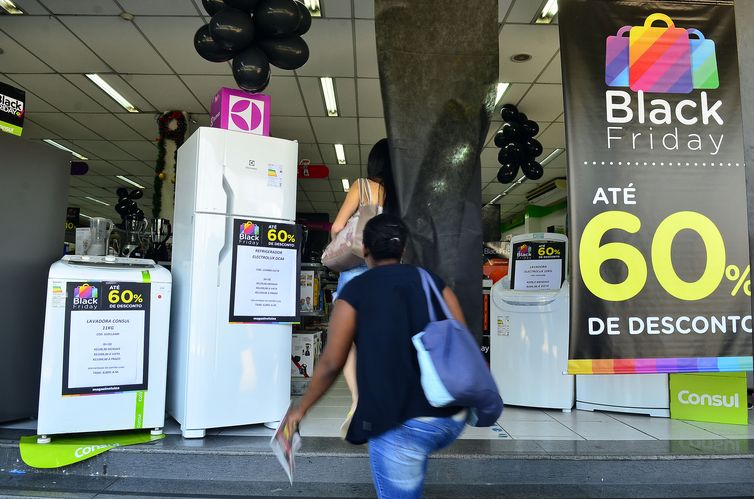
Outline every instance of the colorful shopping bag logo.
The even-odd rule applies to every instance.
[[[606,37],[605,82],[610,87],[629,87],[634,91],[661,93],[689,93],[693,89],[713,89],[719,86],[714,40],[705,39],[700,30],[677,28],[671,18],[661,13],[655,13],[647,17],[643,26],[625,26],[619,29],[616,35]],[[657,21],[663,22],[666,26],[652,26]]]

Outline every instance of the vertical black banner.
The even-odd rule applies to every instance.
[[[733,1],[666,1],[560,0],[560,28],[569,173],[569,215],[572,228],[573,276],[569,372],[574,374],[724,371],[752,370],[750,286],[740,93]]]
[[[25,112],[25,91],[0,82],[0,131],[19,136],[23,135],[22,134]]]

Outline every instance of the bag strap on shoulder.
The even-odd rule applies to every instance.
[[[430,291],[437,299],[445,316],[446,319],[454,318],[453,317],[441,293],[438,289],[431,275],[425,270],[421,268],[418,268],[427,303],[429,317],[431,322],[436,322],[438,319],[432,304]]]

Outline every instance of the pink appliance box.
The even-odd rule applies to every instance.
[[[262,94],[251,94],[237,89],[222,87],[214,97],[211,104],[210,115],[210,126],[213,127],[246,132],[260,135],[269,136],[270,122],[270,96]]]

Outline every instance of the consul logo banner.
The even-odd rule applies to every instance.
[[[739,371],[752,369],[752,328],[741,108],[733,2],[560,0],[560,26],[569,175],[569,207],[573,261],[569,372],[574,374]]]

